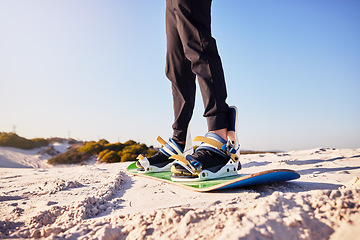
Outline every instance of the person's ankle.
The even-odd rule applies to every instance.
[[[221,129],[210,131],[210,132],[214,133],[221,137],[225,140],[227,140],[227,128],[223,128],[225,129]]]

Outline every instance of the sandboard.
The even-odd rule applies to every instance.
[[[292,170],[284,169],[276,169],[264,171],[252,174],[239,174],[235,176],[227,177],[213,180],[209,180],[192,182],[177,182],[171,181],[171,172],[149,173],[137,173],[136,161],[128,166],[127,172],[135,175],[149,178],[167,183],[173,184],[187,189],[199,192],[207,192],[232,188],[240,188],[274,183],[278,182],[282,182],[292,180],[300,178],[300,174]]]

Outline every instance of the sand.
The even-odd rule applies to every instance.
[[[38,155],[36,151],[21,151],[9,148],[0,148],[0,238],[36,238],[59,239],[287,239],[360,239],[360,207],[360,149],[339,149],[327,148],[293,151],[284,153],[243,155],[241,159],[244,173],[252,173],[269,169],[286,168],[298,171],[303,176],[296,181],[244,189],[234,189],[209,193],[199,193],[149,179],[126,174],[125,169],[131,162],[108,164],[92,164],[80,166],[62,166],[52,167],[46,164],[46,156]]]

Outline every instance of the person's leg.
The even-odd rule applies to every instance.
[[[174,11],[174,0],[166,0],[166,28],[167,44],[166,67],[166,75],[171,82],[172,86],[172,89],[174,112],[173,135],[172,140],[177,145],[172,147],[168,145],[167,149],[172,149],[176,148],[182,150],[184,149],[188,125],[192,116],[195,100],[196,85],[195,84],[195,75],[191,70],[191,65],[189,60],[185,57],[184,52],[178,32],[177,27],[177,20]],[[174,161],[168,158],[173,154],[174,151],[166,151],[164,149],[159,151],[154,155],[148,159],[150,166],[163,167]],[[138,162],[138,167],[142,168],[140,162]]]
[[[178,31],[179,23],[174,9],[176,8],[177,1],[167,0],[166,3],[166,28],[167,44],[166,67],[166,75],[172,84],[172,89],[174,113],[174,122],[172,126],[173,130],[173,139],[178,142],[183,143],[185,142],[188,125],[191,119],[193,112],[195,101],[195,96],[196,88],[195,81],[196,75],[192,72],[190,61],[185,57],[182,43]]]
[[[228,126],[227,112],[229,108],[226,102],[227,94],[226,87],[222,65],[220,57],[218,53],[215,39],[211,36],[211,0],[175,0],[176,5],[174,5],[179,35],[186,58],[190,60],[192,70],[197,76],[203,100],[205,110],[203,116],[207,118],[208,128],[209,131],[219,133],[222,137],[226,139],[226,130]]]
[[[217,49],[216,42],[211,33],[211,0],[173,0],[178,3],[174,6],[177,23],[177,27],[186,58],[190,60],[192,72],[196,74],[199,84],[205,109],[204,116],[207,120],[209,134],[204,135],[208,143],[204,142],[199,146],[195,153],[187,158],[188,164],[194,163],[197,166],[201,166],[201,169],[210,171],[214,173],[213,177],[217,177],[216,172],[221,172],[223,168],[230,160],[230,155],[221,148],[226,144],[228,139],[229,117],[229,107],[226,102],[227,94],[226,87],[222,65]],[[198,175],[191,171],[186,166],[181,164],[180,162],[174,162],[171,170],[174,176],[182,176],[197,177]],[[218,142],[213,145],[218,147],[212,147],[212,142]],[[228,174],[237,174],[232,172]],[[219,143],[221,147],[219,150]]]
[[[189,122],[192,116],[195,102],[195,94],[196,90],[195,79],[197,74],[203,98],[205,109],[204,115],[207,119],[209,131],[214,132],[226,140],[227,124],[226,112],[229,106],[225,103],[226,95],[226,90],[222,67],[215,41],[211,36],[210,27],[210,14],[211,0],[166,0],[166,25],[167,45],[166,68],[166,74],[172,84],[172,90],[174,105],[174,114],[175,118],[173,126],[173,139],[181,148],[185,140]],[[150,164],[161,167],[166,164],[172,161],[161,150],[158,153],[149,159]],[[214,159],[217,165],[216,156],[210,152],[205,159]]]

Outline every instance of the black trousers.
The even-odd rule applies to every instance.
[[[209,131],[227,128],[228,124],[227,114],[226,113],[229,107],[226,102],[227,94],[223,70],[221,60],[217,49],[216,42],[211,33],[211,0],[166,0],[166,27],[167,45],[166,68],[166,75],[172,84],[172,91],[174,107],[173,139],[179,141],[185,141],[187,129],[192,116],[195,103],[195,97],[196,87],[195,80],[197,76],[203,100],[205,110],[203,116],[206,117]]]

